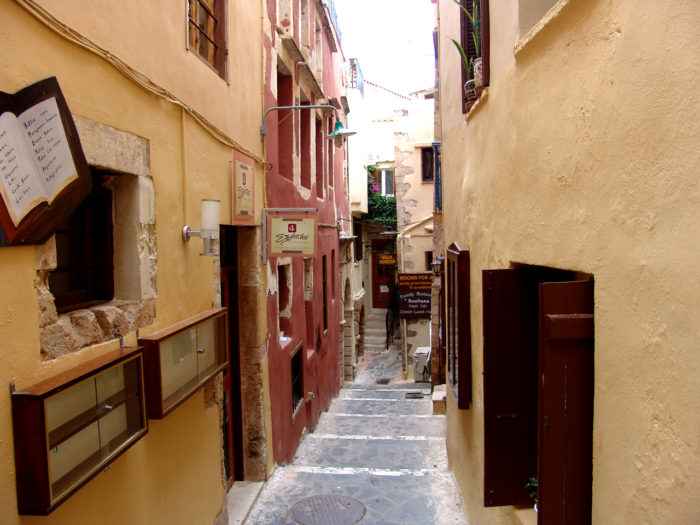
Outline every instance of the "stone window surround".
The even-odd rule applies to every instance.
[[[53,296],[48,287],[48,275],[56,266],[56,254],[55,237],[37,247],[35,286],[39,303],[39,319],[41,354],[44,360],[53,359],[89,346],[116,339],[153,323],[155,318],[156,272],[155,206],[153,184],[150,175],[150,147],[147,139],[84,118],[73,116],[88,164],[93,167],[111,172],[115,175],[109,183],[114,193],[113,221],[114,233],[114,299],[109,302],[57,315]]]

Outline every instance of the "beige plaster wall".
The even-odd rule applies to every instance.
[[[431,99],[415,96],[405,104],[405,111],[397,112],[397,116],[394,134],[394,148],[397,209],[397,220],[400,231],[432,216],[434,186],[432,182],[422,182],[421,147],[432,147],[434,131],[434,103]]]
[[[198,229],[201,198],[222,199],[221,223],[231,224],[231,164],[233,148],[206,131],[177,105],[146,91],[101,57],[69,41],[43,25],[12,1],[0,4],[0,90],[11,93],[41,78],[56,75],[73,114],[148,140],[155,207],[155,240],[157,244],[156,317],[150,326],[141,330],[143,335],[213,306],[217,258],[200,257],[201,241],[196,238],[185,244],[180,237],[185,222]],[[9,394],[0,399],[0,520],[4,524],[144,523],[211,524],[222,509],[223,495],[219,409],[200,391],[161,421],[149,420],[149,433],[49,516],[41,519],[17,516],[10,400]],[[173,94],[254,154],[260,156],[259,120],[262,113],[261,60],[260,4],[229,2],[229,19],[252,29],[244,33],[228,28],[232,70],[238,71],[230,85],[185,48],[185,2],[132,2],[124,4],[46,1],[40,3],[63,24],[73,28]],[[0,381],[6,385],[13,379],[19,389],[74,367],[119,346],[117,340],[98,345],[43,363],[40,355],[38,299],[33,284],[36,268],[37,247],[0,247]],[[262,201],[261,166],[256,164],[256,207],[258,221]],[[125,339],[126,344],[136,344],[136,334],[132,332]],[[265,375],[265,363],[262,359],[260,374]]]
[[[440,0],[440,70],[443,152],[445,246],[453,242],[471,250],[473,409],[457,412],[452,396],[448,398],[448,448],[451,466],[460,483],[472,523],[512,523],[510,508],[483,509],[483,433],[481,269],[508,267],[513,261],[589,272],[595,276],[595,359],[593,491],[593,523],[694,523],[700,520],[696,499],[700,485],[700,356],[695,318],[700,293],[697,225],[700,220],[699,162],[696,148],[700,140],[699,38],[700,16],[693,2],[665,1],[661,17],[658,1],[574,0],[557,2],[546,23],[540,23],[520,44],[518,13],[511,1],[491,0],[491,84],[466,118],[459,109],[459,56],[448,38],[459,34],[455,3]]]
[[[432,251],[432,220],[434,183],[422,181],[422,166],[421,147],[432,147],[434,128],[434,105],[432,100],[419,96],[412,96],[409,101],[402,101],[402,110],[396,112],[396,121],[394,134],[395,186],[397,213],[397,228],[400,233],[397,239],[397,252],[399,272],[406,273],[420,273],[432,270],[426,266],[425,251]],[[413,378],[413,367],[410,357],[417,347],[430,346],[429,324],[428,319],[402,321],[405,362],[407,366],[408,377]]]

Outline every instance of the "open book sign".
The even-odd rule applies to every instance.
[[[62,222],[67,218],[90,191],[90,174],[73,121],[56,79],[52,77],[33,84],[13,94],[0,92],[0,215],[0,245],[36,244],[45,242]]]

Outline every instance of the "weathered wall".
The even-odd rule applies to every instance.
[[[448,398],[448,449],[451,466],[461,486],[470,521],[477,523],[511,523],[512,508],[483,509],[483,421],[481,269],[508,267],[513,261],[589,272],[595,279],[595,371],[593,453],[593,523],[694,523],[700,519],[695,499],[700,483],[699,398],[696,311],[700,294],[697,225],[700,219],[699,160],[700,122],[698,13],[694,2],[665,2],[660,17],[658,1],[576,0],[558,2],[559,12],[518,45],[518,12],[509,1],[491,0],[491,85],[466,118],[460,111],[459,57],[448,37],[459,37],[457,8],[452,1],[440,1],[440,81],[442,118],[445,246],[455,241],[471,251],[471,280],[473,407],[459,412],[452,397]]]
[[[404,103],[405,111],[397,112],[394,132],[395,189],[397,205],[397,220],[400,232],[433,215],[433,181],[427,182],[422,181],[421,148],[432,147],[434,131],[434,105],[432,99],[428,99],[418,96],[413,96],[410,101]]]
[[[269,133],[265,136],[265,158],[267,162],[265,203],[269,208],[315,208],[318,236],[312,261],[313,277],[309,296],[305,291],[304,257],[267,257],[267,310],[268,366],[270,378],[270,413],[274,462],[284,464],[292,459],[305,431],[314,427],[322,411],[326,410],[340,386],[340,325],[343,294],[339,277],[341,259],[338,224],[345,228],[349,214],[344,172],[344,148],[327,141],[329,117],[335,113],[315,108],[271,112],[267,120]],[[283,43],[273,23],[265,27],[265,107],[284,105],[325,104],[332,98],[339,99],[342,86],[342,54],[330,52],[330,32],[323,30],[320,51],[311,29],[322,26],[322,13],[317,2],[309,2],[309,11],[302,20],[299,1],[293,1],[291,10],[282,21],[283,36],[293,35],[301,55],[296,57],[293,45]],[[296,410],[292,411],[291,360],[298,350],[302,352],[304,399]],[[292,104],[281,104],[276,82],[278,71],[290,75]],[[287,265],[290,300],[280,322],[280,268]],[[302,157],[305,153],[311,157],[309,184],[302,179]],[[326,292],[327,322],[324,330],[324,317],[322,267],[324,255],[326,263]],[[300,57],[313,66],[313,79],[303,73]],[[283,155],[291,157],[291,169],[285,172],[280,159]],[[322,156],[324,173],[317,177],[316,155]],[[267,3],[268,17],[274,22],[275,4]],[[291,141],[280,145],[279,133],[290,133]],[[285,129],[279,125],[285,120],[292,123]],[[317,125],[323,126],[317,143]],[[308,130],[300,123],[310,122]],[[285,150],[291,143],[291,151]]]
[[[414,96],[404,104],[405,110],[396,112],[396,118],[394,136],[395,176],[395,187],[397,214],[397,228],[399,232],[397,239],[397,252],[399,273],[417,273],[430,272],[431,268],[426,263],[426,252],[433,251],[432,232],[432,219],[434,186],[433,181],[422,181],[422,148],[432,148],[434,129],[434,105],[432,99],[427,99],[421,96]],[[430,330],[428,318],[419,320],[402,321],[404,361],[409,379],[413,377],[412,355],[417,347],[430,346]]]
[[[217,300],[213,292],[217,284],[216,258],[200,257],[201,241],[196,238],[185,244],[181,238],[182,225],[188,223],[198,230],[201,198],[222,199],[221,223],[231,224],[230,177],[233,148],[206,131],[177,105],[149,92],[118,71],[109,61],[59,36],[12,1],[0,4],[0,45],[1,91],[12,92],[43,78],[56,75],[73,115],[147,140],[153,199],[155,259],[155,314],[140,328],[143,335],[211,307]],[[60,21],[53,27],[60,32],[67,25],[171,93],[222,130],[250,155],[260,159],[259,118],[262,113],[261,94],[260,31],[239,32],[230,27],[228,33],[232,79],[244,71],[248,81],[228,84],[186,48],[186,3],[166,2],[114,4],[46,1],[39,3]],[[223,504],[221,437],[218,406],[207,402],[201,390],[161,421],[150,421],[147,435],[41,522],[48,524],[99,523],[110,524],[137,523],[212,524]],[[45,362],[40,354],[38,297],[34,287],[39,247],[1,247],[0,253],[0,379],[6,384],[13,379],[19,389],[74,367],[117,347],[118,341],[112,340]],[[1,481],[0,514],[6,524],[34,523],[36,519],[17,516],[9,394],[0,400],[0,477]],[[229,19],[250,28],[259,28],[261,13],[257,4],[229,5]],[[133,326],[124,335],[126,344],[137,344]],[[259,215],[262,183],[257,183],[256,207]],[[259,163],[255,173],[263,173]]]

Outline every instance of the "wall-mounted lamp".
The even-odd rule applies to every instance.
[[[356,134],[356,132],[345,129],[339,117],[337,108],[329,104],[323,104],[321,105],[305,105],[283,106],[277,106],[268,108],[263,115],[260,130],[261,135],[265,136],[267,132],[265,121],[267,116],[271,111],[282,110],[320,109],[329,109],[333,111],[335,116],[336,121],[333,132],[330,133],[327,138],[330,140],[334,140],[336,146],[341,146],[344,138]]]
[[[442,263],[444,259],[444,257],[442,256],[438,256],[432,261],[430,265],[435,276],[439,277],[441,273]]]
[[[184,226],[182,232],[183,241],[188,242],[193,235],[203,239],[203,252],[199,255],[210,256],[220,255],[217,251],[213,251],[212,240],[219,239],[219,224],[221,200],[203,199],[201,213],[201,226],[199,231],[190,230],[189,224]]]
[[[343,143],[343,139],[352,135],[356,134],[356,132],[345,129],[340,120],[337,120],[335,124],[333,132],[330,133],[327,138],[330,140],[334,140],[335,146],[340,147]]]

